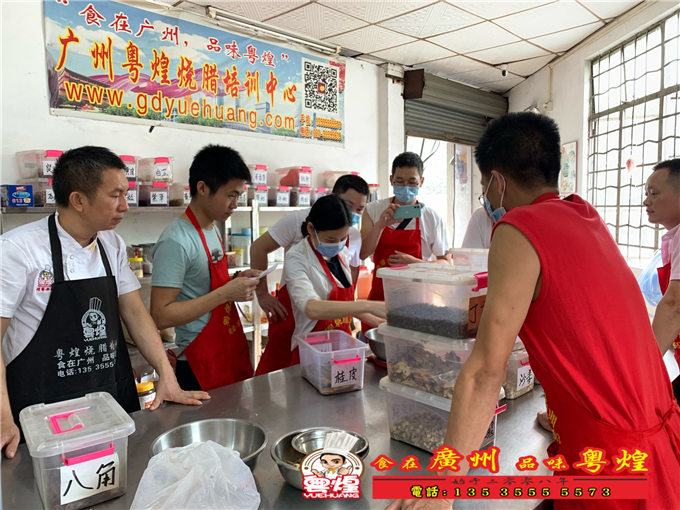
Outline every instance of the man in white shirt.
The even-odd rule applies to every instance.
[[[493,223],[484,206],[474,211],[470,218],[462,244],[461,248],[476,249],[490,249],[491,236],[493,228]]]
[[[251,265],[253,269],[263,270],[267,269],[267,255],[283,246],[286,252],[302,240],[301,225],[306,220],[311,208],[291,212],[280,220],[263,235],[258,238],[251,246]],[[344,175],[337,180],[333,189],[333,194],[339,195],[349,206],[353,219],[353,225],[350,229],[349,238],[349,262],[352,275],[352,282],[356,282],[358,278],[360,265],[361,235],[356,227],[360,220],[364,211],[369,193],[369,187],[364,179],[356,175]],[[267,276],[261,279],[256,291],[259,304],[268,318],[274,322],[284,320],[289,313],[286,306],[278,299],[270,295],[268,291]]]
[[[112,231],[121,221],[128,208],[126,197],[128,185],[121,159],[106,148],[82,147],[65,152],[55,164],[53,183],[58,212],[49,217],[13,230],[1,237],[1,324],[2,346],[0,365],[1,443],[9,459],[14,456],[20,437],[18,415],[23,408],[38,403],[51,403],[79,397],[91,392],[104,391],[111,393],[127,412],[139,410],[135,382],[120,323],[121,316],[142,354],[156,370],[160,378],[156,385],[157,396],[150,409],[154,410],[165,400],[197,405],[209,396],[203,392],[183,392],[178,385],[155,325],[144,305],[138,290],[141,286],[130,269],[124,241]]]

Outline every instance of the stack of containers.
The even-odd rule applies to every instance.
[[[298,166],[296,167],[290,167],[280,168],[276,170],[279,186],[270,188],[268,202],[269,206],[284,207],[306,207],[312,204],[311,188],[312,174],[312,168],[305,166]]]
[[[19,169],[19,181],[22,185],[18,189],[7,190],[14,192],[9,194],[13,195],[18,192],[22,198],[21,203],[12,203],[10,199],[5,206],[27,205],[38,207],[52,207],[56,205],[52,188],[52,177],[55,163],[63,152],[58,150],[31,150],[16,152],[16,156]],[[17,186],[7,185],[15,188]],[[27,194],[32,197],[24,196]]]
[[[121,160],[125,163],[125,174],[128,181],[128,192],[126,195],[127,202],[129,207],[137,207],[139,204],[139,196],[137,184],[138,174],[138,164],[139,158],[131,155],[120,155]]]
[[[486,298],[486,275],[470,268],[478,269],[479,261],[475,259],[458,267],[418,264],[379,269],[377,275],[383,282],[387,312],[387,323],[381,324],[379,330],[385,340],[388,374],[380,383],[380,388],[386,391],[391,437],[429,451],[436,449],[444,442],[453,389],[460,370],[472,351],[482,308]],[[496,420],[495,416],[480,447],[492,446],[495,442]],[[505,408],[497,407],[497,414]],[[464,253],[469,258],[473,253]]]
[[[171,190],[173,191],[175,203],[179,206],[178,197],[179,193],[182,192],[186,184],[177,184],[173,185],[174,163],[174,158],[170,157],[155,157],[138,159],[137,164],[137,169],[139,204],[141,206],[169,206]]]

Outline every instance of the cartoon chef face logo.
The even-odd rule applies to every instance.
[[[46,291],[50,291],[52,287],[53,281],[53,274],[51,270],[51,266],[45,265],[43,270],[39,272],[38,279],[38,284],[36,290],[40,292]]]
[[[213,249],[211,253],[212,261],[214,263],[221,261],[224,256],[224,255],[221,249],[217,248]]]
[[[105,339],[107,338],[106,325],[106,319],[104,315],[100,310],[102,303],[100,299],[95,297],[96,298],[91,298],[89,303],[90,307],[81,320],[85,341],[93,341]]]
[[[331,432],[326,437],[324,448],[313,452],[304,457],[300,465],[300,469],[303,479],[303,496],[307,498],[324,499],[328,498],[355,499],[360,497],[360,477],[364,471],[363,462],[357,455],[350,451],[359,438],[342,432]]]

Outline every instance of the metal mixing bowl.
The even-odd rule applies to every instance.
[[[385,362],[386,360],[386,350],[383,335],[378,332],[378,328],[374,328],[366,332],[365,336],[368,341],[371,350],[374,354],[378,360]]]
[[[186,446],[195,442],[204,442],[210,440],[239,452],[241,458],[250,469],[254,469],[258,456],[264,449],[267,443],[267,435],[262,427],[249,421],[237,419],[210,419],[190,423],[176,427],[166,432],[155,439],[149,448],[149,456],[153,457],[165,449],[169,448]]]
[[[306,455],[295,450],[292,445],[292,439],[303,433],[319,430],[319,427],[293,431],[281,437],[272,444],[270,451],[272,457],[285,481],[300,490],[303,489],[301,472],[298,466]],[[358,456],[363,459],[368,454],[368,441],[362,436],[358,436],[366,441],[366,447]],[[327,428],[326,430],[331,431],[340,429]]]
[[[340,429],[324,427],[318,427],[299,434],[292,439],[291,444],[296,451],[304,454],[308,454],[312,452],[323,448],[325,443],[326,437],[330,432],[344,432],[358,438],[357,443],[353,446],[352,451],[359,456],[364,455],[368,448],[368,440],[363,436],[353,432]]]

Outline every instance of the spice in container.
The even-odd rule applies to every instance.
[[[156,392],[153,381],[148,381],[136,384],[140,406],[141,410],[148,409],[152,404],[156,397]]]
[[[144,274],[143,269],[143,258],[130,258],[129,260],[131,268],[137,278],[143,278]]]
[[[227,258],[228,268],[232,269],[233,268],[237,267],[236,260],[236,252],[232,251],[230,252],[226,252],[225,255]]]
[[[235,263],[236,267],[243,267],[244,263],[243,260],[243,256],[244,250],[240,248],[236,249],[234,249],[235,255]]]

